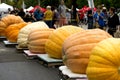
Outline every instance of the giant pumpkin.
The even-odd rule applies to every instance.
[[[58,28],[55,30],[53,32],[50,36],[45,45],[45,49],[49,56],[49,57],[61,59],[62,57],[62,45],[65,39],[69,36],[75,33],[84,30],[81,28],[76,26],[68,25],[67,26],[63,26],[59,28]]]
[[[88,79],[91,80],[120,80],[120,38],[109,38],[107,39],[106,39],[97,44],[98,45],[94,48],[93,49],[91,53],[90,60],[89,58],[89,63],[86,71]]]
[[[6,16],[1,18],[0,25],[0,36],[5,36],[5,29],[9,26],[13,24],[15,24],[20,23],[25,21],[19,16],[17,16],[9,14],[9,15]]]
[[[27,25],[20,30],[18,35],[17,44],[18,42],[18,47],[23,48],[27,48],[28,47],[27,42],[28,36],[31,31],[37,29],[46,29],[47,28],[48,30],[49,26],[48,28],[47,24],[44,23],[46,22],[40,21],[36,22],[34,22],[30,24]]]
[[[32,30],[28,36],[28,50],[29,48],[30,52],[34,53],[43,54],[47,53],[45,51],[45,44],[48,39],[49,35],[53,32],[54,29],[38,29],[36,30]]]
[[[19,16],[12,15],[8,15],[4,17],[0,20],[2,21],[8,26],[12,24],[24,22],[22,18]]]
[[[93,29],[89,30],[85,30],[74,34],[68,37],[65,41],[63,45],[63,60],[65,64],[72,72],[81,74],[85,74],[86,72],[86,68],[88,64],[90,55],[91,54],[91,50],[96,46],[96,44],[102,40],[106,39],[107,38],[111,37],[108,33],[102,30],[98,29]]]
[[[17,42],[18,32],[19,34],[20,29],[27,25],[27,23],[25,22],[20,22],[22,23],[14,24],[13,24],[9,26],[5,29],[5,32],[7,40],[9,40],[9,42]]]
[[[7,26],[6,25],[3,21],[0,21],[0,36],[5,36],[5,34],[4,30],[5,30]]]

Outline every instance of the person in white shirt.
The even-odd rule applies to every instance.
[[[58,11],[60,15],[59,25],[60,27],[66,24],[66,11],[67,7],[65,5],[63,0],[61,0],[59,7],[58,6]]]

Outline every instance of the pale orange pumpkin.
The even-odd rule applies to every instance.
[[[48,29],[49,28],[47,24],[43,21],[37,21],[39,22],[34,22],[30,24],[27,25],[19,31],[17,42],[18,43],[18,47],[23,48],[27,48],[28,46],[27,42],[29,33],[33,30],[40,29]]]
[[[45,44],[48,39],[49,35],[52,33],[54,29],[39,29],[31,31],[29,35],[28,36],[28,48],[30,51],[30,52],[38,54],[45,54],[46,53],[45,50]]]
[[[70,36],[64,41],[63,48],[63,60],[65,64],[71,71],[75,73],[84,74],[86,73],[86,69],[89,61],[89,56],[90,58],[91,51],[97,44],[99,42],[105,39],[112,37],[112,36],[108,34],[108,33],[103,30],[97,29],[93,29],[89,30],[85,30],[74,34]]]
[[[82,28],[76,26],[68,25],[67,26],[63,26],[59,28],[58,28],[55,30],[53,32],[50,36],[45,45],[45,49],[47,53],[49,56],[50,57],[55,58],[62,59],[62,46],[65,39],[69,36],[77,32],[79,32],[83,30]]]

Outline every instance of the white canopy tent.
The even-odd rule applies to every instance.
[[[0,12],[8,12],[9,7],[11,11],[12,9],[13,11],[13,7],[7,4],[3,3],[1,4],[0,5]]]
[[[24,12],[29,11],[35,8],[31,6],[29,8],[25,9],[24,8]]]
[[[29,11],[35,8],[31,6],[28,8],[27,7],[27,11]]]

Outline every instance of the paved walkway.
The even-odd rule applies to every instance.
[[[16,47],[6,47],[2,41],[0,41],[0,80],[60,80],[59,77],[58,72],[59,74],[58,68],[53,68],[49,67],[49,68],[42,65],[35,60],[27,60],[22,53],[17,53],[16,49],[14,48]]]

